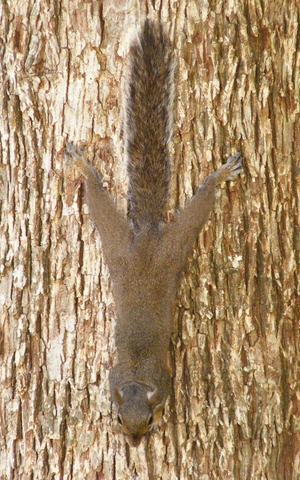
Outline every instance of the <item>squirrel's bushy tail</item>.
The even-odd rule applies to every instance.
[[[132,45],[126,104],[124,134],[129,181],[128,200],[128,214],[137,230],[143,229],[148,225],[152,227],[160,222],[165,209],[168,196],[170,173],[168,143],[172,135],[173,121],[173,93],[174,85],[173,80],[174,64],[172,52],[169,46],[169,42],[162,30],[162,26],[147,19],[136,42]]]

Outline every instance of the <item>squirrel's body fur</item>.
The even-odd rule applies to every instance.
[[[186,207],[175,214],[173,223],[163,223],[162,219],[168,196],[170,170],[168,148],[168,142],[172,133],[173,63],[170,46],[160,26],[146,19],[140,38],[131,48],[131,65],[129,74],[124,136],[129,182],[128,201],[129,205],[127,219],[118,211],[108,192],[104,190],[99,175],[85,159],[81,149],[77,149],[71,144],[67,144],[66,156],[72,157],[75,165],[85,176],[86,193],[90,214],[100,232],[103,251],[111,276],[117,317],[116,331],[117,363],[110,373],[112,398],[118,406],[118,419],[133,445],[138,445],[142,437],[160,417],[171,386],[170,366],[168,360],[169,343],[172,330],[172,315],[179,275],[196,238],[213,208],[216,188],[219,183],[234,179],[241,170],[240,154],[235,155],[205,180]]]

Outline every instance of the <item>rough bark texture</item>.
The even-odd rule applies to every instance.
[[[299,342],[299,49],[299,12],[297,0],[177,1],[50,1],[1,0],[0,71],[0,150],[1,156],[0,223],[0,479],[202,479],[238,479],[299,480]],[[63,162],[62,150],[65,139],[89,144],[89,160],[100,170],[118,201],[125,208],[126,189],[122,159],[120,123],[120,87],[129,45],[130,33],[148,12],[161,18],[171,38],[178,61],[176,126],[174,140],[174,174],[171,207],[183,205],[204,177],[219,165],[229,152],[243,150],[244,172],[239,181],[222,187],[211,221],[200,236],[178,292],[178,336],[173,337],[173,390],[161,427],[137,449],[130,449],[117,429],[108,391],[108,373],[115,356],[113,333],[115,319],[108,272],[102,260],[100,238],[89,218],[78,175]]]

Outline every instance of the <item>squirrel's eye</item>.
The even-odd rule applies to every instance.
[[[151,425],[153,422],[153,416],[151,415],[148,420],[148,425]]]
[[[121,424],[122,426],[122,422],[123,423],[121,418],[119,414],[117,418],[120,425]]]

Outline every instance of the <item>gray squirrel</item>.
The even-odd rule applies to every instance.
[[[143,437],[160,419],[171,385],[171,370],[168,359],[174,304],[179,279],[187,258],[197,237],[213,208],[217,186],[222,182],[234,179],[242,170],[240,153],[230,157],[225,164],[208,176],[185,207],[175,213],[173,222],[163,222],[169,192],[170,174],[170,165],[168,144],[172,136],[173,119],[174,61],[171,47],[161,25],[148,19],[144,23],[139,36],[131,46],[129,75],[127,83],[124,140],[129,181],[128,194],[128,213],[126,217],[118,210],[108,191],[103,188],[102,181],[95,169],[86,161],[83,149],[67,142],[65,154],[85,178],[86,196],[90,214],[101,236],[103,253],[110,272],[117,317],[115,336],[118,360],[116,365],[110,372],[111,395],[118,408],[118,420],[131,445],[137,446]]]

